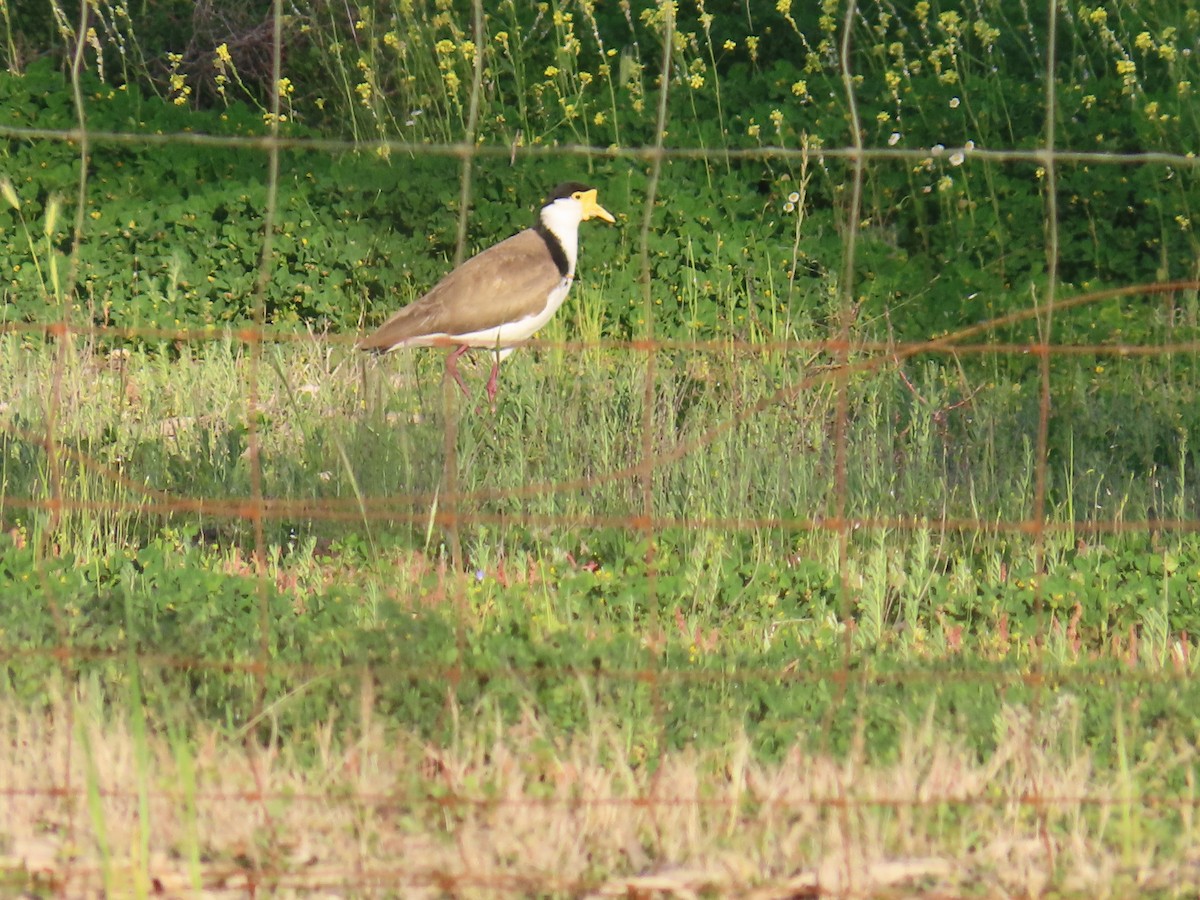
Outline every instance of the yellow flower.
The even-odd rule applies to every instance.
[[[222,43],[215,48],[215,53],[217,60],[224,64],[231,64],[232,60],[226,43]]]
[[[689,85],[694,90],[700,90],[704,85],[705,81],[703,75],[697,73],[691,75],[689,79]]]
[[[948,34],[954,35],[958,33],[961,25],[961,17],[959,13],[951,10],[943,12],[939,15],[938,20],[939,27]]]
[[[723,45],[723,49],[727,51],[733,51],[736,47],[736,42],[730,39],[726,39]]]
[[[994,27],[982,20],[976,20],[972,26],[976,36],[987,49],[991,48],[1000,36],[1000,32],[999,28]]]
[[[760,126],[757,124],[750,124],[747,130],[748,135],[752,137],[758,137],[760,133]]]
[[[793,83],[791,90],[793,94],[798,97],[805,97],[808,93],[807,83],[803,80],[800,80]]]
[[[1152,38],[1148,31],[1144,31],[1135,36],[1134,44],[1136,48],[1144,52],[1152,50],[1154,43]]]
[[[556,66],[551,65],[546,67],[544,71],[544,75],[548,78],[553,78],[558,76],[560,71]]]

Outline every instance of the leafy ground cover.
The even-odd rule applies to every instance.
[[[0,251],[9,319],[47,321],[45,264],[34,266],[27,236],[56,197],[63,209],[40,255],[58,255],[65,274],[77,204],[84,206],[85,235],[74,259],[78,308],[96,322],[135,327],[222,324],[262,313],[271,321],[344,330],[383,315],[430,284],[457,244],[460,161],[443,145],[464,139],[480,148],[471,168],[471,248],[521,227],[550,186],[569,177],[590,179],[629,226],[587,235],[588,273],[630,303],[613,303],[610,337],[644,334],[648,311],[638,288],[643,249],[661,292],[653,298],[655,333],[679,337],[750,335],[765,322],[827,318],[837,307],[830,277],[845,273],[851,167],[837,151],[852,143],[841,53],[842,4],[785,4],[744,17],[658,3],[628,10],[507,3],[486,13],[477,49],[469,4],[386,3],[349,8],[321,3],[287,21],[289,51],[280,85],[250,79],[251,58],[260,74],[269,28],[224,43],[204,28],[171,46],[171,18],[101,17],[79,85],[80,110],[50,48],[30,63],[10,48],[0,88],[6,127],[71,130],[82,116],[94,133],[83,197],[78,148],[69,141],[11,139],[3,168],[23,206],[0,205]],[[1047,290],[1048,177],[1054,178],[1058,290],[1069,292],[1195,277],[1193,134],[1196,12],[1177,4],[1081,6],[1061,11],[1053,71],[1044,16],[998,2],[905,8],[874,2],[856,4],[850,45],[857,120],[872,158],[855,223],[855,298],[864,330],[920,340],[1026,307]],[[1109,303],[1056,323],[1059,338],[1114,343],[1164,340],[1162,320]],[[282,153],[266,287],[257,289],[267,195],[266,145],[221,145],[219,138],[263,136],[271,126],[296,143]],[[664,146],[708,155],[671,158],[662,168],[644,247],[638,230],[654,167],[633,153],[655,144],[659,86],[667,87]],[[1056,149],[1096,155],[1062,160],[1051,174],[1031,156],[1004,158],[1042,145],[1048,115],[1054,120]],[[1172,165],[1119,163],[1103,153],[1175,153]],[[466,135],[476,55],[483,52],[476,133]],[[1171,324],[1192,330],[1196,318],[1189,300]],[[1029,339],[1037,333],[1030,322],[995,338]],[[271,112],[263,87],[281,93],[282,121]],[[658,50],[672,34],[666,79]],[[306,144],[332,135],[360,143]],[[245,10],[225,10],[228,25],[245,19]],[[132,67],[134,45],[152,62]]]

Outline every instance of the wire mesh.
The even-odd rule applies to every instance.
[[[82,160],[70,259],[89,238],[85,198],[95,190],[88,157],[96,145],[218,146],[264,157],[266,186],[251,319],[233,329],[108,326],[66,302],[51,322],[6,322],[5,331],[54,347],[42,422],[5,422],[8,439],[44,452],[44,492],[3,496],[4,513],[43,517],[30,550],[59,639],[50,649],[0,640],[10,683],[41,677],[54,697],[45,725],[13,718],[11,754],[40,753],[37,767],[11,763],[0,792],[11,809],[55,810],[37,835],[9,836],[18,868],[46,893],[337,891],[455,895],[626,895],[740,893],[762,884],[763,896],[908,895],[1011,860],[1051,873],[1069,840],[1055,830],[1082,808],[1129,820],[1131,808],[1160,811],[1189,834],[1196,803],[1187,712],[1162,708],[1174,779],[1134,788],[1124,740],[1149,685],[1175,686],[1187,698],[1194,679],[1189,636],[1168,634],[1164,665],[1140,666],[1143,631],[1106,635],[1111,651],[1060,669],[1052,655],[960,663],[954,652],[906,665],[879,663],[860,644],[863,580],[851,543],[873,535],[1012,536],[1033,546],[1033,573],[1021,586],[1042,630],[1028,646],[1078,648],[1077,616],[1057,604],[1044,575],[1060,545],[1115,535],[1188,535],[1200,529],[1188,508],[1174,514],[1055,517],[1047,494],[1056,362],[1194,356],[1198,341],[1064,343],[1054,340],[1059,316],[1110,300],[1195,294],[1200,281],[1183,280],[1074,292],[1059,278],[1061,166],[1195,168],[1194,154],[1085,152],[1056,146],[1059,6],[1046,3],[1044,128],[1013,149],[966,146],[942,151],[972,162],[1039,166],[1045,191],[1046,280],[1028,308],[923,340],[864,338],[855,327],[864,183],[873,164],[917,164],[930,150],[867,146],[851,62],[859,4],[840,4],[841,78],[853,141],[819,153],[847,164],[842,257],[827,340],[685,340],[658,334],[651,238],[666,165],[684,159],[799,160],[808,150],[770,146],[749,150],[669,146],[668,98],[674,78],[674,6],[665,3],[654,140],[645,146],[499,146],[482,139],[478,108],[485,86],[483,3],[473,2],[474,78],[462,140],[440,144],[282,136],[280,90],[272,91],[268,136],[120,133],[89,129],[79,85],[87,41],[75,39],[72,66],[78,125],[72,129],[0,126],[5,140],[70,144]],[[329,154],[351,151],[454,157],[461,162],[455,263],[467,250],[477,158],[510,157],[629,160],[648,167],[644,204],[634,211],[642,322],[630,340],[531,340],[537,353],[604,353],[638,360],[628,424],[633,458],[611,469],[490,487],[459,483],[467,447],[462,421],[476,413],[444,379],[439,441],[441,475],[435,487],[295,498],[275,490],[264,462],[264,425],[287,387],[266,349],[292,345],[341,354],[378,385],[380,363],[356,359],[353,334],[313,335],[270,323],[266,302],[279,214],[281,152],[293,149]],[[697,668],[656,662],[667,637],[647,627],[637,651],[603,661],[581,648],[573,665],[547,664],[535,652],[475,669],[475,608],[467,596],[474,560],[462,542],[463,530],[517,525],[532,529],[617,529],[639,546],[638,616],[651,624],[674,618],[693,653],[719,638],[664,604],[664,533],[828,536],[836,575],[837,665],[799,654],[793,664]],[[923,400],[908,363],[1010,356],[1036,360],[1036,412],[1028,461],[1032,501],[1022,513],[1002,506],[959,515],[915,501],[864,507],[854,491],[860,376],[893,376],[918,405]],[[130,640],[118,650],[90,642],[56,584],[71,568],[54,543],[67,517],[86,514],[102,520],[196,518],[247,529],[241,570],[254,586],[255,650],[200,658]],[[78,342],[162,341],[189,349],[218,341],[240,345],[245,482],[223,494],[181,492],[140,480],[64,431],[60,415],[68,394],[103,387],[76,383]],[[399,522],[441,537],[439,596],[421,597],[418,581],[378,589],[382,640],[419,640],[404,623],[428,605],[448,604],[456,610],[452,648],[439,663],[381,650],[368,666],[281,661],[280,583],[287,580],[273,526],[297,521],[359,526]],[[828,479],[819,507],[806,516],[739,503],[706,515],[661,510],[662,480],[767,412],[797,406],[818,390],[832,395]],[[518,696],[531,685],[571,684],[582,707],[601,695],[625,696],[630,716],[649,719],[661,744],[641,752],[583,722],[595,755],[574,758],[574,733],[540,733],[535,708],[510,727],[562,753],[533,784],[516,777],[500,790],[471,780],[484,763],[526,771],[502,740],[455,749],[389,736],[384,718],[433,703],[451,735],[492,680],[511,681]],[[703,706],[732,696],[733,716],[753,719],[761,687],[823,698],[788,709],[802,728],[825,733],[838,718],[858,723],[848,747],[816,740],[823,753],[784,752],[783,770],[770,770],[736,748],[719,784],[682,782],[667,752],[705,729],[705,719],[678,708],[681,685]],[[990,769],[936,730],[927,732],[912,784],[864,750],[867,696],[936,698],[949,687],[1020,702],[1026,714],[997,713]],[[792,361],[785,378],[684,438],[665,440],[658,421],[665,366],[704,356]],[[211,747],[187,750],[177,735],[152,752],[145,733],[161,726],[142,707],[143,692],[162,687],[171,672],[202,693],[211,672],[243,677],[226,729],[246,743],[240,754]],[[891,861],[879,858],[875,815],[944,817],[948,830],[978,807],[1005,812],[1020,837],[1009,850],[959,865],[908,848]],[[327,680],[358,700],[357,739],[343,746],[318,725],[313,751],[331,775],[305,781],[280,765],[279,709]],[[1119,765],[1106,788],[1048,754],[1077,703],[1070,690],[1119,687],[1109,719]],[[93,661],[127,662],[130,739],[102,735],[84,666]],[[573,828],[586,842],[605,828],[629,830],[614,859],[589,867],[585,846],[521,866],[522,841],[570,845]],[[739,852],[692,857],[680,834],[747,829],[766,863]],[[610,484],[630,492],[626,512],[536,505],[546,498],[586,497]],[[231,836],[217,860],[177,833],[223,821]],[[284,3],[274,0],[271,82],[282,83]],[[801,849],[785,835],[814,821],[823,853]],[[73,494],[66,471],[84,471],[106,487],[92,496]],[[165,789],[154,775],[173,750],[179,786]],[[169,858],[153,828],[174,818],[165,840],[186,858]],[[1151,873],[1163,885],[1193,863],[1188,859]],[[1032,323],[1037,340],[1008,340],[1006,328]],[[83,3],[73,34],[88,35],[92,5]],[[382,819],[408,823],[384,836],[368,823]],[[60,294],[82,293],[73,263]],[[433,819],[447,841],[431,847],[425,825]],[[627,782],[600,783],[606,760]],[[475,848],[498,845],[494,860]],[[206,765],[204,782],[186,772]],[[1088,791],[1063,791],[1076,778]],[[83,586],[100,596],[99,578]]]

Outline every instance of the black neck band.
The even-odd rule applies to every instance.
[[[569,261],[561,242],[558,237],[540,221],[535,225],[534,229],[545,243],[549,252],[561,275],[566,278],[570,273]]]

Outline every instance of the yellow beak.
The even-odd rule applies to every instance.
[[[615,223],[615,217],[597,202],[597,190],[593,189],[579,194],[579,199],[583,206],[583,219],[584,221],[594,218],[599,218],[611,223]]]

